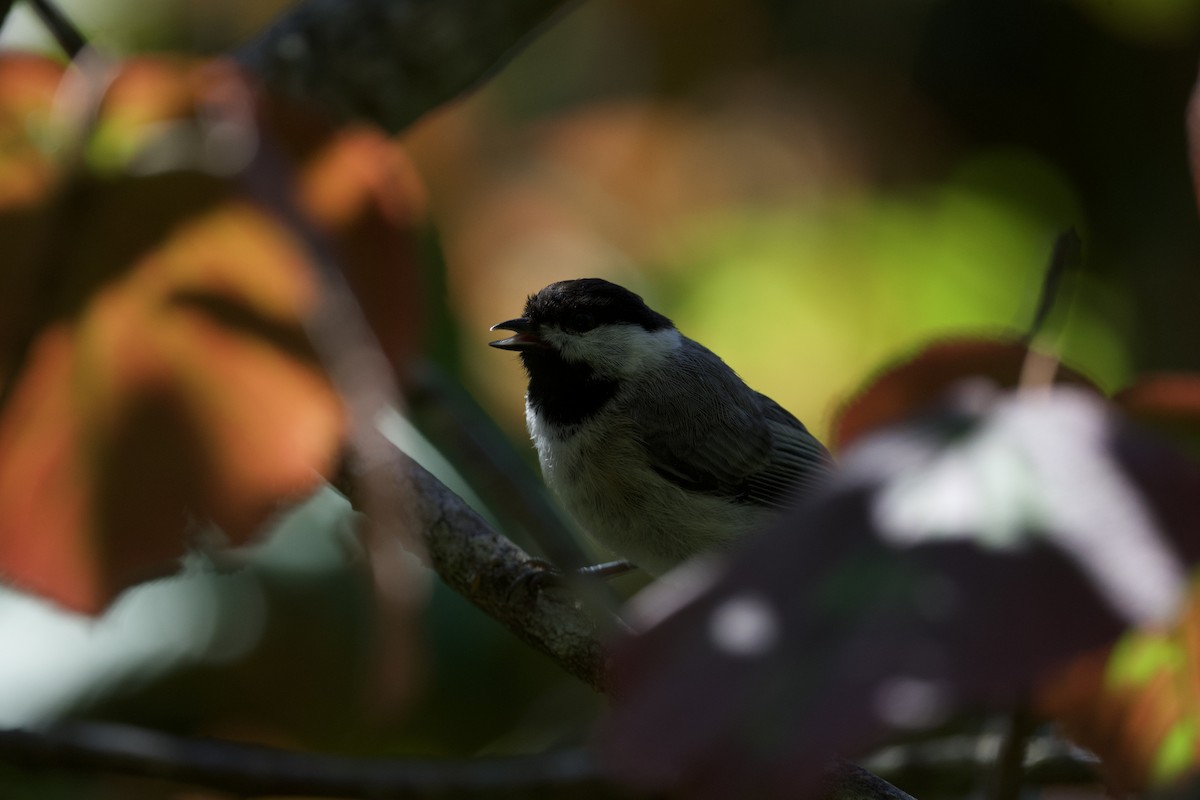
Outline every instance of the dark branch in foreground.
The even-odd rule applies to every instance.
[[[266,795],[366,798],[497,796],[515,791],[568,792],[571,797],[596,798],[627,796],[606,783],[586,752],[575,750],[525,757],[431,761],[365,759],[312,754],[208,739],[180,737],[128,726],[98,723],[71,723],[44,731],[0,730],[0,754],[6,762],[23,767],[105,772],[190,783],[243,796]]]
[[[427,112],[483,82],[567,4],[567,0],[506,0],[502,3],[460,0],[308,0],[285,14],[265,33],[237,54],[240,61],[259,75],[272,91],[317,104],[336,117],[373,122],[390,132],[397,132]]]
[[[73,722],[42,731],[0,730],[0,761],[22,768],[79,771],[158,779],[195,785],[248,797],[282,795],[319,798],[446,798],[520,796],[587,798],[645,798],[611,782],[586,750],[566,750],[531,756],[437,760],[373,759],[307,753],[211,739],[182,737],[135,727],[108,723]],[[836,765],[827,778],[828,800],[909,800],[913,798],[861,768],[849,763]]]
[[[482,759],[442,760],[369,759],[297,752],[225,741],[177,736],[135,727],[105,723],[74,722],[41,731],[0,730],[0,761],[24,768],[96,772],[183,782],[244,796],[283,795],[310,797],[384,798],[497,797],[517,792],[576,798],[636,797],[609,782],[585,750],[567,750],[535,756]],[[966,736],[887,748],[871,760],[871,766],[894,779],[906,777],[919,783],[922,772],[952,782],[972,778],[988,768],[999,741]],[[1024,764],[1025,782],[1032,785],[1081,784],[1097,782],[1096,759],[1050,736],[1032,741]],[[846,763],[834,766],[827,781],[827,800],[911,800],[909,796],[865,769]]]

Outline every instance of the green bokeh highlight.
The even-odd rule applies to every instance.
[[[1152,769],[1153,782],[1161,784],[1170,782],[1180,777],[1194,767],[1196,750],[1200,730],[1195,719],[1188,718],[1180,721],[1167,733],[1160,744]]]
[[[1165,636],[1134,632],[1120,640],[1114,648],[1108,662],[1105,676],[1107,685],[1112,688],[1138,687],[1147,683],[1156,675],[1163,671],[1177,672],[1184,667],[1185,655],[1179,643]]]
[[[917,190],[867,195],[850,194],[813,206],[757,211],[736,210],[686,231],[692,243],[666,292],[675,320],[686,333],[712,346],[751,383],[823,431],[834,411],[873,371],[935,338],[982,335],[1022,335],[1031,320],[1055,238],[1071,226],[1087,237],[1075,191],[1052,165],[1025,151],[988,151],[967,160],[943,182]],[[1047,331],[1066,361],[1110,389],[1129,378],[1128,357],[1117,322],[1123,317],[1115,291],[1087,275],[1066,283]]]
[[[1077,6],[1095,22],[1123,38],[1150,43],[1176,43],[1184,41],[1200,27],[1200,4],[1193,0],[1076,0]]]

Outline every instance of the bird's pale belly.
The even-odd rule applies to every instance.
[[[758,507],[732,504],[727,500],[681,489],[665,480],[644,464],[644,455],[627,451],[641,445],[619,436],[597,437],[591,442],[556,442],[553,447],[539,447],[539,457],[545,480],[577,523],[599,544],[653,574],[660,574],[691,556],[710,551],[728,549],[734,542],[773,518],[772,513]]]

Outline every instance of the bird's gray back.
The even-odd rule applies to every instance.
[[[738,502],[779,508],[791,501],[798,490],[813,485],[831,467],[830,455],[796,418],[772,400],[750,388],[710,350],[684,336],[680,347],[672,354],[671,370],[657,371],[617,398],[622,412],[628,415],[654,469],[663,477],[688,490],[729,498]]]

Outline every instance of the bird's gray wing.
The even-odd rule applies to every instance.
[[[756,392],[773,440],[772,454],[767,468],[751,476],[748,480],[751,495],[759,499],[759,504],[777,506],[800,491],[806,492],[815,487],[834,466],[833,459],[827,450],[796,417],[770,398]]]
[[[710,351],[690,341],[670,379],[648,384],[642,396],[627,409],[653,469],[664,478],[685,489],[723,497],[742,503],[777,508],[786,507],[800,492],[813,486],[833,465],[828,452],[795,417],[767,397],[750,389]]]

